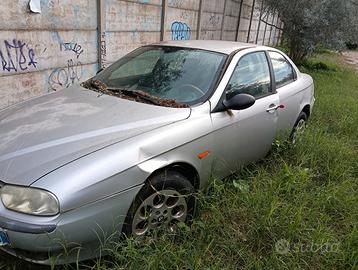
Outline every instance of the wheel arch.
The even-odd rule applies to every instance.
[[[188,180],[193,186],[197,192],[200,188],[200,177],[198,172],[196,168],[192,165],[186,162],[173,162],[173,163],[165,165],[165,166],[155,169],[154,171],[150,173],[145,182],[146,182],[150,179],[156,175],[161,174],[167,172],[176,172],[181,174],[188,179]]]
[[[311,108],[309,104],[307,104],[303,107],[302,112],[303,112],[307,115],[307,119],[309,119],[311,111]]]

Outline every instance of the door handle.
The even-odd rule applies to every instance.
[[[284,105],[279,105],[271,104],[270,107],[265,111],[271,113],[278,110],[278,109],[283,108],[284,108]]]

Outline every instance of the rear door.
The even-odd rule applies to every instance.
[[[236,94],[241,93],[245,93],[253,95],[256,99],[255,105],[245,110],[236,111],[215,112],[211,114],[214,130],[214,155],[213,174],[220,177],[224,177],[237,170],[244,165],[250,162],[255,161],[265,156],[270,149],[276,133],[278,115],[277,114],[277,109],[279,105],[279,96],[273,90],[272,78],[268,56],[265,51],[256,51],[244,55],[240,58],[226,87],[225,94],[227,99]]]
[[[274,79],[275,79],[275,87],[280,99],[280,103],[285,107],[278,111],[278,136],[283,136],[286,138],[291,131],[298,116],[300,112],[300,105],[303,97],[302,86],[297,79],[297,73],[293,67],[285,57],[284,55],[276,51],[269,51],[269,56],[272,63]]]

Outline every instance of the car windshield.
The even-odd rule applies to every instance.
[[[226,58],[226,55],[214,52],[186,48],[161,46],[149,46],[140,48],[122,58],[95,76],[92,80],[98,82],[109,91],[121,91],[121,93],[126,95],[129,93],[137,97],[139,93],[141,97],[154,97],[157,101],[161,99],[166,100],[171,100],[178,103],[190,104],[190,105],[204,101],[217,78],[223,64]]]

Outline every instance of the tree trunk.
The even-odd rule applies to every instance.
[[[303,47],[298,40],[294,37],[289,37],[289,55],[293,62],[297,64],[301,64],[304,61],[308,54],[308,51],[305,49]]]

